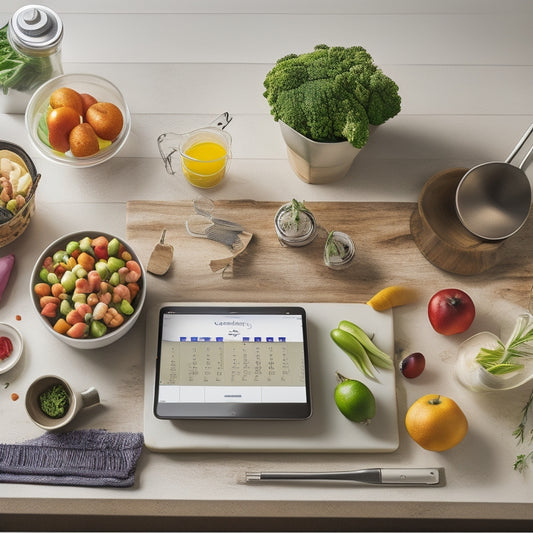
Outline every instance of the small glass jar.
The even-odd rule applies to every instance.
[[[463,342],[459,347],[457,360],[454,370],[455,376],[459,383],[469,390],[476,392],[506,390],[515,388],[533,379],[533,359],[524,360],[524,369],[520,371],[500,375],[491,373],[487,370],[476,360],[476,356],[482,348],[491,349],[495,349],[503,344],[497,335],[487,331],[483,331],[474,335]]]
[[[285,246],[300,247],[304,246],[312,242],[315,238],[318,232],[318,226],[312,213],[308,209],[303,209],[298,212],[298,218],[295,219],[293,207],[293,203],[287,203],[280,207],[275,216],[275,229],[280,243]]]
[[[355,246],[351,238],[345,233],[337,231],[333,231],[329,233],[324,249],[324,263],[330,268],[336,270],[341,270],[347,268],[352,263],[355,256]]]
[[[7,45],[1,47],[0,60],[11,62],[18,64],[13,70],[11,75],[3,78],[3,82],[0,86],[0,113],[23,113],[34,91],[45,82],[63,73],[61,58],[61,47],[63,35],[63,24],[58,15],[48,7],[39,5],[28,5],[17,10],[11,18],[8,24],[0,29],[0,44]],[[9,43],[2,43],[6,38]]]

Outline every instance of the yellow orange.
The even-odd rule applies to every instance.
[[[47,116],[47,123],[49,134],[49,140],[50,144],[53,149],[63,153],[68,151],[70,147],[69,139],[69,135],[71,131],[76,125],[80,124],[81,118],[80,114],[75,109],[65,106],[52,109]]]
[[[56,89],[51,95],[50,98],[50,106],[55,109],[61,107],[71,107],[77,111],[79,115],[83,115],[83,103],[81,95],[76,91],[70,88],[66,87]]]
[[[418,290],[412,287],[409,287],[397,285],[393,285],[385,288],[376,293],[367,303],[369,305],[376,311],[384,311],[399,306],[414,303],[418,300],[419,296]]]
[[[95,97],[87,93],[80,93],[80,95],[82,102],[83,108],[83,112],[82,114],[85,119],[86,112],[90,106],[96,103],[97,103],[97,101]]]
[[[98,136],[102,139],[112,141],[117,138],[123,128],[123,115],[119,108],[115,105],[109,102],[99,102],[90,106],[87,110],[85,116],[86,120],[93,128]]]
[[[84,122],[75,126],[70,132],[69,137],[70,150],[73,156],[78,157],[85,157],[93,155],[99,151],[99,142],[96,134],[90,124]]]
[[[431,451],[445,451],[459,444],[467,434],[468,428],[468,422],[463,412],[454,400],[437,394],[429,394],[420,398],[413,403],[406,413],[405,422],[406,429],[413,440],[422,447]]]

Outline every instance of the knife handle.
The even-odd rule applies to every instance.
[[[434,485],[440,483],[440,470],[436,468],[381,468],[381,484],[407,484],[430,485]]]

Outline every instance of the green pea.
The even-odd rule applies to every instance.
[[[87,271],[79,264],[78,264],[73,267],[72,271],[76,276],[78,278],[83,278],[87,276]]]
[[[48,282],[48,277],[49,271],[45,268],[43,267],[40,272],[39,275],[39,277],[42,281],[47,282]]]
[[[120,282],[120,277],[118,273],[119,272],[113,272],[110,277],[109,279],[109,283],[113,286],[117,286]]]
[[[117,271],[124,266],[125,266],[125,261],[116,257],[109,257],[107,264],[109,271],[112,273]]]
[[[94,256],[94,251],[91,245],[91,239],[88,237],[84,237],[84,238],[80,240],[79,245],[80,250]]]
[[[120,243],[117,238],[114,238],[109,241],[108,246],[108,253],[109,257],[113,257],[112,256],[116,257],[118,254],[120,246]]]
[[[61,279],[61,284],[64,288],[67,293],[71,293],[74,291],[77,278],[76,274],[71,271],[67,270],[66,270],[63,275]]]
[[[120,307],[120,312],[126,315],[130,315],[134,312],[134,308],[131,305],[127,300],[123,299],[121,302]]]
[[[77,241],[71,241],[67,244],[66,249],[66,253],[69,255],[71,255],[74,251],[79,249],[80,247],[80,243]]]
[[[74,293],[72,296],[72,301],[76,303],[86,303],[87,295],[83,293]]]
[[[100,337],[104,335],[107,331],[107,329],[106,325],[102,322],[93,320],[90,325],[90,335],[93,337]]]
[[[67,299],[65,299],[61,301],[60,306],[60,313],[64,316],[68,315],[69,312],[73,309],[70,303]]]
[[[47,282],[52,285],[56,283],[59,283],[59,279],[57,275],[53,272],[47,274]]]
[[[55,252],[52,258],[54,264],[56,264],[62,262],[66,262],[67,259],[68,261],[68,257],[66,251],[62,250],[58,250],[60,251]]]
[[[98,273],[100,277],[101,280],[106,280],[109,275],[109,270],[107,265],[106,262],[102,261],[98,261],[95,265],[95,269]]]

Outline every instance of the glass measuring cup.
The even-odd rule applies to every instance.
[[[185,133],[179,134],[170,132],[161,134],[158,138],[159,151],[168,173],[173,175],[176,173],[173,164],[173,154],[178,154],[180,167],[184,176],[194,187],[209,188],[218,185],[226,174],[231,158],[231,135],[223,130],[233,118],[227,112],[220,115],[208,126]]]

